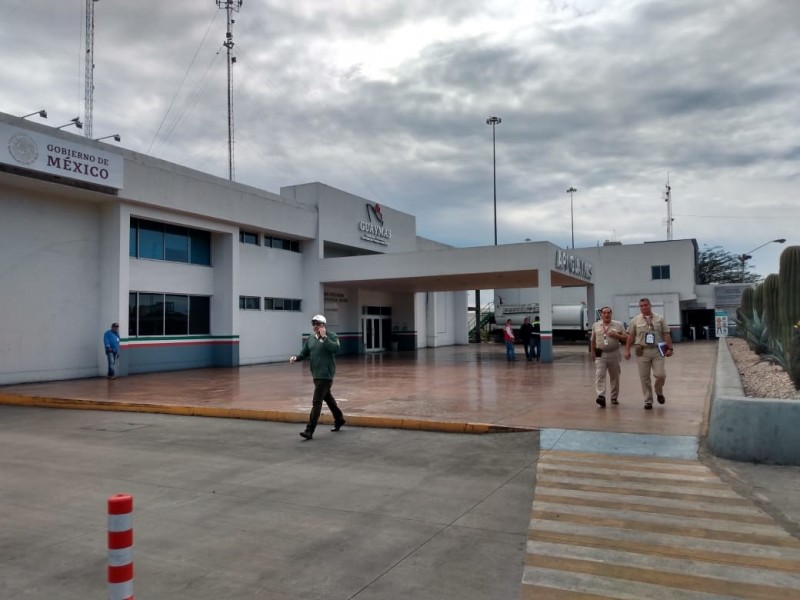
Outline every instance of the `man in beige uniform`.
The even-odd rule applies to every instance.
[[[633,317],[629,325],[625,353],[626,360],[630,360],[631,352],[631,346],[634,345],[645,404],[644,408],[650,410],[653,406],[653,386],[659,404],[664,404],[666,399],[663,393],[663,387],[666,379],[665,364],[665,358],[673,355],[673,344],[669,328],[663,316],[653,313],[651,304],[648,298],[642,298],[639,302],[640,314]],[[650,373],[651,369],[655,378],[654,387],[651,383]],[[663,356],[659,346],[663,342]]]
[[[618,404],[620,372],[620,352],[621,344],[626,341],[627,337],[622,323],[612,320],[612,309],[604,306],[600,311],[601,319],[593,325],[590,340],[590,357],[594,359],[596,371],[595,376],[595,384],[597,396],[596,403],[603,409],[606,405],[606,373],[608,374],[610,399],[613,406]]]

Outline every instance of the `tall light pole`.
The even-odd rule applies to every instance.
[[[496,182],[496,147],[495,126],[501,123],[503,119],[493,116],[486,120],[486,123],[492,126],[493,138],[493,179],[494,201],[494,245],[497,245],[497,205]]]
[[[778,243],[783,244],[787,240],[783,238],[778,238],[780,239],[771,240],[739,256],[741,270],[740,273],[740,282],[744,283],[745,271],[745,264],[748,259],[752,258],[751,253],[752,253],[767,245],[771,243]]]
[[[570,194],[570,205],[571,219],[572,249],[576,248],[575,247],[574,242],[574,223],[573,200],[573,194],[579,190],[571,186],[571,187],[565,191]]]

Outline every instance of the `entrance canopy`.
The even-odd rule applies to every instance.
[[[575,268],[577,259],[548,241],[507,245],[464,248],[451,248],[418,252],[323,259],[324,271],[319,278],[322,283],[344,287],[354,287],[392,292],[417,292],[458,291],[482,289],[536,288],[546,284],[550,287],[585,286],[591,284],[591,265]]]

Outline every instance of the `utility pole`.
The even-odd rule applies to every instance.
[[[232,89],[233,85],[233,73],[232,66],[236,61],[236,57],[232,55],[234,46],[232,30],[232,26],[236,21],[231,17],[234,11],[239,12],[242,4],[243,0],[215,0],[218,8],[227,10],[227,29],[225,41],[223,44],[227,50],[227,100],[228,122],[228,162],[229,180],[234,181],[234,128],[233,105]]]
[[[664,199],[667,204],[667,240],[670,241],[673,239],[673,223],[674,219],[672,215],[671,194],[671,187],[669,183],[669,173],[667,176],[666,188],[664,194]]]
[[[85,15],[85,70],[84,117],[84,135],[90,139],[92,136],[93,120],[93,93],[94,87],[93,82],[94,60],[94,4],[99,0],[86,0]]]
[[[573,194],[578,191],[577,189],[572,186],[565,192],[570,194],[570,201],[571,223],[571,241],[572,249],[576,248],[575,247],[574,238],[574,222],[573,199]]]

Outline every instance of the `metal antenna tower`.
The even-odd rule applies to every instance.
[[[227,10],[227,29],[225,42],[223,44],[227,50],[227,98],[228,120],[228,160],[229,180],[233,181],[234,177],[234,126],[232,89],[233,85],[233,73],[232,66],[236,61],[236,57],[232,55],[234,44],[232,30],[232,26],[235,21],[232,17],[233,11],[239,12],[243,0],[215,0],[218,8]]]
[[[665,191],[662,196],[667,204],[667,240],[670,241],[673,239],[673,223],[674,219],[672,215],[671,194],[671,187],[669,183],[669,175],[668,173]]]
[[[99,0],[86,0],[85,15],[86,22],[85,25],[85,64],[84,125],[84,135],[89,138],[92,138],[93,116],[93,94],[94,86],[93,82],[94,62],[94,4]]]

